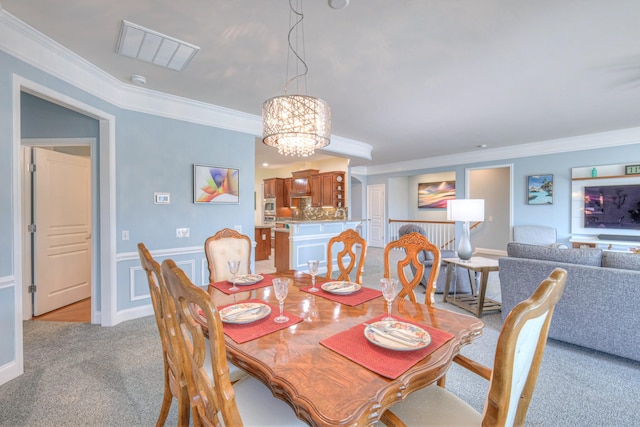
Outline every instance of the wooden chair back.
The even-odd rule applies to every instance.
[[[233,426],[242,426],[241,418],[236,404],[234,388],[230,380],[222,323],[218,312],[207,292],[193,284],[183,271],[170,259],[162,262],[162,273],[171,297],[169,307],[172,313],[176,332],[170,339],[175,341],[180,350],[180,361],[184,371],[193,414],[194,425]],[[207,350],[210,354],[211,376],[205,367]],[[209,349],[207,349],[206,339],[201,323],[207,324],[208,332]]]
[[[354,283],[362,284],[362,278],[366,256],[367,246],[366,240],[359,235],[354,229],[347,229],[338,235],[330,239],[328,243],[327,256],[327,271],[326,278],[329,280],[338,280],[351,281],[351,273],[353,272]],[[339,277],[332,279],[333,257],[334,246],[343,245],[336,255],[336,260],[338,267]],[[360,249],[360,254],[358,257],[358,246]],[[348,264],[344,263],[348,260]]]
[[[224,228],[206,240],[204,245],[204,249],[208,263],[209,275],[209,280],[211,283],[219,281],[227,280],[232,276],[228,269],[227,261],[233,258],[241,260],[239,274],[250,274],[252,242],[249,237],[229,228]]]
[[[524,425],[527,411],[534,391],[546,344],[551,320],[556,305],[562,296],[567,278],[567,271],[557,268],[542,282],[531,297],[515,306],[504,321],[497,345],[493,371],[483,415],[483,426],[499,426]]]
[[[391,260],[392,250],[396,249],[400,249],[404,251],[405,257],[399,260],[396,266],[396,273],[402,288],[398,294],[398,298],[405,298],[407,295],[412,302],[417,302],[416,296],[414,290],[420,283],[423,279],[425,267],[418,257],[422,251],[431,252],[433,260],[430,274],[426,286],[425,304],[429,306],[434,306],[435,284],[439,273],[441,260],[440,250],[424,236],[417,232],[412,232],[403,236],[396,240],[391,242],[386,245],[384,253],[384,277],[392,277],[391,270]],[[407,277],[406,271],[406,267],[412,265],[415,272],[412,278]]]
[[[173,395],[178,399],[178,425],[188,425],[190,416],[188,400],[188,394],[184,377],[179,365],[176,349],[169,339],[169,334],[167,314],[165,308],[168,295],[161,272],[160,265],[155,261],[146,247],[143,243],[138,243],[138,251],[141,264],[146,274],[153,308],[163,350],[165,388],[163,402],[158,421],[158,425],[164,425],[169,412]]]

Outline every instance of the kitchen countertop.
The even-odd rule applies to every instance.
[[[281,221],[279,220],[275,223],[286,224],[303,224],[308,223],[306,224],[315,223],[329,223],[352,222],[360,222],[365,220],[363,219],[342,219],[339,218],[335,219],[329,219],[307,220],[291,220]]]

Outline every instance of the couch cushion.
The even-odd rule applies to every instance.
[[[507,244],[507,252],[509,257],[533,259],[591,266],[600,267],[602,260],[602,250],[598,249],[565,249],[542,246],[519,243],[512,242]]]
[[[606,267],[620,269],[640,271],[640,254],[636,254],[628,252],[603,251],[602,258],[602,267]]]

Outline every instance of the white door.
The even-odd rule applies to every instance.
[[[367,186],[367,205],[368,227],[367,238],[368,236],[368,245],[374,247],[385,247],[385,187],[382,183],[377,185],[371,185]]]
[[[36,229],[33,242],[34,254],[34,282],[36,289],[34,296],[34,315],[39,315],[91,296],[91,208],[91,178],[89,158],[70,155],[41,148],[33,148],[33,161],[36,167],[33,177],[33,212]]]

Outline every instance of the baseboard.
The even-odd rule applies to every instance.
[[[124,310],[116,312],[111,326],[114,326],[125,321],[136,319],[148,316],[154,314],[153,307],[150,303],[149,305],[142,306]]]
[[[22,364],[14,360],[0,367],[0,385],[4,384],[13,379],[16,378],[24,373]]]

